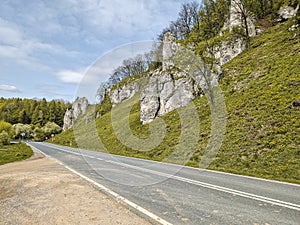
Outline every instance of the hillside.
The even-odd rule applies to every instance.
[[[216,158],[210,165],[209,169],[300,183],[300,138],[299,134],[300,124],[300,107],[292,103],[300,98],[299,92],[300,78],[300,48],[299,31],[289,32],[288,29],[293,22],[289,21],[270,28],[263,33],[251,39],[251,47],[233,60],[224,65],[224,77],[219,81],[225,97],[228,117],[227,124],[226,136]],[[86,125],[85,120],[79,120],[74,128],[66,131],[56,137],[55,143],[75,147],[77,142],[81,148],[87,148],[98,151],[106,151],[110,153],[163,161],[177,146],[181,131],[180,119],[177,111],[173,111],[162,117],[166,124],[167,132],[162,143],[151,151],[137,151],[125,146],[117,139],[116,134],[112,127],[111,112],[109,111],[100,118],[96,119],[95,124]],[[199,113],[200,123],[200,138],[197,149],[186,165],[198,167],[204,150],[205,150],[210,133],[210,111],[206,97],[198,97],[194,101]],[[140,138],[146,138],[150,135],[149,124],[143,126],[140,121],[140,108],[138,103],[131,109],[130,120],[130,127],[133,133]],[[131,103],[131,99],[114,108],[115,112],[122,111],[122,107],[128,107]],[[109,99],[105,99],[100,107],[106,111],[110,108]],[[101,139],[103,146],[98,142],[98,134]],[[96,125],[98,133],[92,128]],[[75,141],[73,130],[77,136]],[[91,108],[90,113],[95,109]]]

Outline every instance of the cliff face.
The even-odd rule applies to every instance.
[[[143,124],[153,121],[156,117],[165,115],[175,109],[188,105],[195,97],[199,96],[201,89],[205,90],[208,85],[212,86],[217,84],[218,77],[222,72],[222,65],[223,65],[238,55],[246,49],[246,43],[244,38],[232,37],[222,41],[220,44],[214,47],[211,57],[215,57],[215,67],[217,72],[209,71],[209,76],[204,65],[197,70],[191,72],[195,74],[188,74],[184,72],[185,68],[178,69],[174,59],[178,54],[182,54],[181,47],[171,33],[166,32],[163,39],[162,60],[162,68],[149,73],[147,77],[147,82],[143,85],[139,82],[128,83],[109,92],[111,101],[114,107],[120,103],[129,99],[138,93],[140,97],[141,116],[140,119]],[[233,27],[238,26],[243,27],[241,13],[240,2],[236,0],[232,2],[230,9],[230,18],[223,28],[232,31]],[[255,27],[252,20],[248,19],[247,21],[250,36],[256,35]],[[190,62],[185,63],[190,65]]]
[[[141,109],[141,115],[140,119],[144,125],[154,120],[157,116],[161,116],[166,114],[175,109],[188,105],[199,93],[199,89],[195,82],[192,78],[186,76],[181,72],[177,72],[171,73],[167,71],[161,71],[157,70],[152,73],[148,83],[145,87],[141,93],[140,101]]]
[[[231,0],[229,15],[230,15],[229,19],[224,25],[223,29],[228,29],[231,31],[232,31],[234,27],[244,27],[243,20],[243,14],[249,14],[243,7],[241,0]],[[247,16],[246,20],[249,34],[250,37],[252,37],[256,35],[256,29],[252,19],[251,18]]]
[[[217,84],[218,77],[222,72],[221,67],[218,67],[218,73],[210,73],[209,77],[205,77],[205,68],[200,68],[201,72],[194,74],[188,74],[177,68],[174,58],[180,49],[180,45],[176,42],[174,37],[170,33],[166,33],[163,40],[162,61],[162,68],[149,73],[147,77],[147,82],[143,85],[139,82],[128,83],[109,92],[109,94],[111,101],[114,107],[120,103],[131,98],[136,94],[140,94],[140,104],[141,114],[140,119],[143,124],[153,121],[156,117],[165,115],[175,109],[186,106],[195,98],[200,95],[201,91],[207,88],[207,81],[212,85]],[[245,48],[244,42],[241,38],[234,41],[227,41],[222,43],[222,45],[216,48],[214,57],[220,66],[232,59],[242,52]]]
[[[112,105],[114,107],[122,102],[127,100],[131,98],[140,91],[140,84],[137,82],[133,82],[135,83],[130,83],[126,85],[120,87],[111,91],[110,92],[109,94]]]
[[[67,110],[64,116],[64,121],[63,130],[65,130],[69,129],[73,126],[76,119],[81,115],[87,114],[86,113],[88,106],[88,100],[84,97],[81,98],[77,97],[73,104],[71,109],[67,109]]]

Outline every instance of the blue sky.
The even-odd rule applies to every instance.
[[[46,0],[2,0],[0,6],[0,96],[5,98],[12,97],[33,98],[62,99],[73,101],[77,94],[77,90],[87,69],[100,57],[121,45],[147,40],[154,40],[157,36],[171,21],[176,19],[182,3],[190,1],[168,0]],[[106,80],[113,64],[106,67],[99,63],[100,67],[94,73],[93,85]]]

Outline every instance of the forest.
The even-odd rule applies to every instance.
[[[38,141],[42,141],[50,137],[52,133],[55,134],[59,133],[62,130],[64,114],[67,108],[71,108],[71,103],[66,102],[63,100],[54,100],[48,101],[44,98],[40,100],[29,99],[13,98],[5,99],[0,97],[0,144],[7,144],[13,138],[17,139],[24,138],[32,138]]]

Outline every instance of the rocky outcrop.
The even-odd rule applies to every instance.
[[[114,106],[133,97],[135,95],[140,93],[140,103],[141,111],[140,120],[144,125],[152,121],[158,116],[162,116],[174,110],[188,105],[195,97],[199,96],[202,90],[206,93],[215,85],[217,85],[218,78],[222,71],[221,66],[229,61],[245,50],[246,46],[245,39],[232,37],[221,42],[221,44],[216,46],[211,57],[215,57],[217,64],[213,66],[216,68],[217,72],[210,71],[204,64],[202,60],[193,58],[189,59],[189,55],[195,56],[195,53],[189,54],[189,50],[185,51],[176,41],[172,34],[168,32],[164,35],[163,41],[162,58],[162,69],[158,69],[148,74],[148,80],[145,85],[138,82],[132,82],[115,89],[109,93],[111,101]],[[239,0],[232,1],[230,12],[230,19],[227,25],[229,30],[236,26],[242,26],[241,11],[242,9],[237,6]],[[255,35],[255,28],[253,22],[249,20],[248,28],[251,30],[250,35]],[[183,66],[177,65],[183,62]],[[194,65],[190,65],[192,60]],[[193,69],[196,65],[197,69]]]
[[[169,68],[174,67],[174,63],[173,58],[176,53],[178,50],[179,45],[176,43],[176,39],[175,38],[170,32],[166,32],[164,35],[163,40],[162,59],[162,66],[163,70],[165,70]]]
[[[286,20],[296,16],[297,13],[299,8],[299,3],[295,9],[293,7],[289,6],[282,6],[277,13],[280,17],[279,21],[284,20]]]
[[[66,130],[71,128],[74,124],[73,112],[71,108],[70,111],[68,108],[64,116],[64,118],[63,130]]]
[[[230,40],[224,41],[218,46],[216,46],[213,52],[214,52],[214,56],[219,65],[221,66],[228,62],[229,61],[234,58],[241,53],[246,49],[246,41],[242,38],[231,38]]]
[[[230,33],[232,31],[234,27],[245,27],[244,25],[243,18],[243,14],[245,14],[245,10],[241,1],[242,0],[231,0],[230,9],[229,16],[230,14],[229,20],[225,23],[223,28],[224,30],[229,29]],[[252,20],[249,15],[246,19],[247,23],[248,31],[250,37],[252,37],[256,35],[257,34],[255,26],[253,20]]]
[[[64,116],[64,121],[63,130],[66,130],[71,128],[74,124],[76,119],[81,115],[82,115],[86,114],[88,107],[88,100],[84,97],[81,98],[77,97],[73,104],[71,109],[67,109],[67,110]]]
[[[197,96],[199,95],[199,89],[194,80],[181,72],[174,72],[172,75],[169,71],[164,71],[156,70],[151,75],[148,83],[141,93],[140,101],[141,107],[141,114],[140,119],[144,125],[154,120],[157,116],[161,116],[166,114],[170,112],[175,109],[186,106]]]
[[[117,88],[111,91],[110,92],[109,94],[112,105],[114,107],[122,102],[127,100],[131,98],[140,91],[140,86],[139,82],[132,82]]]

